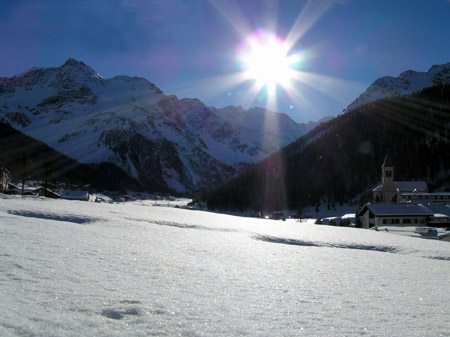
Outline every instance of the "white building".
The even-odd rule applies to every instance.
[[[362,217],[363,228],[370,228],[376,226],[384,226],[388,225],[399,226],[426,226],[429,219],[433,217],[434,213],[422,204],[406,203],[369,203],[365,205],[358,211],[357,216]]]
[[[413,202],[425,204],[450,204],[450,192],[437,192],[433,193],[425,192],[396,192],[390,200],[397,203],[402,203]]]
[[[89,201],[89,198],[90,196],[88,191],[78,191],[60,190],[62,191],[58,191],[58,193],[62,199],[74,200]]]

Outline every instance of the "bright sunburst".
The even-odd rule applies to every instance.
[[[178,88],[179,94],[183,96],[192,96],[194,92],[202,92],[204,99],[220,97],[222,95],[233,96],[234,104],[239,104],[245,107],[265,105],[267,109],[275,111],[282,109],[299,109],[313,111],[317,109],[317,102],[313,101],[318,92],[344,104],[348,96],[354,96],[365,88],[359,83],[312,72],[308,69],[312,63],[318,56],[323,57],[325,43],[321,42],[311,46],[302,46],[300,42],[305,33],[319,20],[326,11],[341,0],[307,0],[302,10],[290,30],[281,37],[276,35],[277,27],[276,10],[273,16],[269,15],[265,27],[256,31],[244,13],[238,0],[207,0],[229,24],[241,41],[235,48],[232,59],[238,65],[235,72],[230,72],[210,78],[203,78],[195,82],[184,83],[183,88]],[[332,57],[328,55],[326,62],[333,62]]]
[[[286,87],[294,77],[295,71],[293,68],[297,66],[300,60],[299,55],[289,55],[289,49],[286,43],[282,41],[274,35],[266,32],[260,32],[248,38],[238,52],[240,61],[242,65],[246,79],[252,80],[256,81],[256,85],[259,87],[267,86],[269,92],[274,91],[277,84]]]

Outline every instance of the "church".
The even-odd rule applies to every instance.
[[[363,227],[368,228],[376,226],[394,225],[395,226],[425,226],[446,227],[450,226],[450,192],[439,192],[429,193],[427,182],[421,181],[394,181],[394,166],[389,153],[385,157],[382,168],[381,184],[376,187],[373,191],[373,202],[365,205],[355,214],[362,219]]]
[[[428,193],[428,184],[424,181],[394,181],[394,166],[391,158],[388,152],[387,153],[382,166],[382,177],[381,184],[376,187],[373,191],[373,202],[387,202],[396,201],[392,199],[399,193]]]

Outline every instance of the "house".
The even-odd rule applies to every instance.
[[[403,203],[411,202],[415,202],[425,204],[450,204],[450,192],[437,192],[433,193],[427,192],[415,192],[417,191],[409,192],[401,192],[397,191],[391,199],[392,202]]]
[[[7,189],[6,187],[5,193],[10,194],[20,194],[21,188],[18,186],[10,182],[7,183]]]
[[[376,226],[392,225],[397,226],[426,226],[428,222],[435,214],[428,208],[421,204],[409,203],[387,203],[369,203],[365,205],[358,211],[356,215],[362,218],[363,228],[370,228]]]
[[[391,200],[397,192],[404,193],[428,193],[428,188],[427,183],[423,181],[394,181],[394,166],[391,158],[388,152],[387,153],[382,166],[382,177],[381,184],[376,187],[373,191],[373,196],[374,202],[390,202]]]
[[[38,187],[38,188],[34,190],[34,193],[40,195],[40,196],[44,196],[50,198],[56,199],[60,198],[60,195],[47,188],[42,187]]]
[[[433,217],[429,218],[428,225],[434,227],[444,227],[449,228],[450,226],[450,205],[440,204],[428,204],[426,207],[431,211],[433,212]]]
[[[1,163],[0,166],[0,192],[2,192],[6,191],[8,185],[8,181],[10,174],[10,173]]]
[[[271,219],[277,220],[281,220],[285,221],[286,219],[286,218],[283,212],[281,211],[276,211],[272,214]]]
[[[64,190],[66,191],[61,190],[63,191],[58,191],[58,193],[62,199],[74,200],[89,201],[89,196],[90,196],[88,191],[72,191]]]

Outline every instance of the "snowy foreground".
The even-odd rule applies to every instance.
[[[239,217],[167,207],[157,207],[149,202],[139,201],[116,204],[83,202],[0,195],[0,336],[315,336],[450,336],[450,243],[409,237],[368,230],[322,226],[290,220],[286,222]]]

